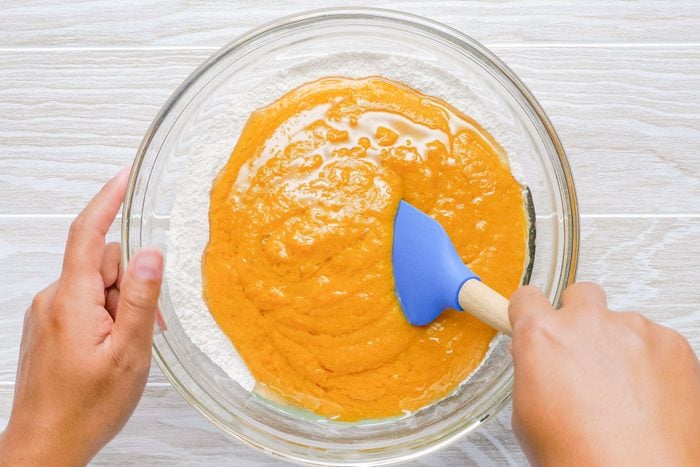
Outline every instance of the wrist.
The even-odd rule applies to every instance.
[[[48,430],[44,427],[35,424],[31,426],[19,423],[13,423],[11,418],[4,432],[0,433],[0,467],[20,465],[34,466],[47,465],[62,467],[86,465],[90,458],[89,454],[85,456],[80,446],[65,439],[65,432]]]
[[[7,459],[8,455],[6,451],[5,440],[5,432],[3,431],[4,432],[0,432],[0,467],[3,467],[10,464],[9,459]]]
[[[8,432],[10,429],[9,424],[1,434],[0,432],[0,467],[12,466],[13,465],[18,465],[20,460],[14,452],[12,447],[9,442],[8,437],[9,439]]]

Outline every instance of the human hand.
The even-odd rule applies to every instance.
[[[152,335],[163,269],[162,254],[153,250],[143,250],[133,257],[126,272],[121,276],[119,243],[105,244],[105,236],[117,213],[124,197],[128,176],[126,168],[107,183],[71,225],[60,279],[36,295],[25,316],[13,406],[8,426],[0,438],[0,465],[84,465],[110,440],[118,433],[134,410],[143,391],[150,367]]]
[[[513,428],[531,462],[538,465],[584,465],[589,466],[616,465],[700,465],[700,364],[688,342],[677,332],[656,324],[637,313],[616,313],[608,310],[604,291],[592,283],[578,283],[568,288],[563,295],[563,306],[557,313],[538,289],[526,286],[512,295],[509,312],[513,330],[511,347],[515,370],[515,383],[513,401]]]

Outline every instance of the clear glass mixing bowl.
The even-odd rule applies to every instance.
[[[438,23],[407,14],[373,9],[326,9],[285,18],[252,31],[218,52],[191,74],[165,104],[147,132],[133,166],[123,214],[122,237],[124,262],[141,247],[156,246],[168,254],[166,240],[172,207],[178,192],[178,181],[187,161],[189,142],[218,109],[217,104],[243,93],[254,93],[258,85],[288,67],[329,53],[367,51],[414,56],[456,74],[488,104],[491,119],[507,129],[511,148],[510,158],[521,168],[520,178],[529,186],[536,215],[536,246],[530,282],[542,288],[552,302],[557,303],[564,288],[574,280],[578,249],[578,212],[573,182],[564,151],[552,125],[535,98],[513,72],[491,52],[466,35]],[[296,411],[283,410],[239,386],[193,344],[184,330],[172,305],[167,280],[163,285],[160,304],[168,329],[154,337],[155,357],[162,370],[186,400],[223,431],[273,455],[299,462],[343,465],[364,463],[376,465],[408,460],[433,451],[477,428],[506,404],[511,394],[513,373],[507,338],[499,337],[485,364],[461,387],[442,401],[403,418],[352,424],[326,420]],[[211,156],[228,158],[229,154]]]

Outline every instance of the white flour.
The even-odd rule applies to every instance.
[[[213,320],[202,298],[201,257],[208,241],[209,231],[208,226],[209,194],[214,178],[227,161],[244,125],[252,111],[269,104],[288,91],[305,83],[326,76],[362,77],[376,75],[402,82],[427,94],[441,98],[477,121],[493,135],[512,157],[507,138],[508,131],[498,125],[487,105],[471,87],[454,75],[429,63],[405,56],[357,52],[331,55],[315,59],[280,73],[276,79],[269,79],[252,93],[237,99],[207,118],[199,136],[188,149],[189,159],[178,183],[178,193],[172,212],[167,246],[168,256],[166,278],[173,306],[184,330],[196,346],[227,374],[247,390],[252,390],[256,383],[230,341]]]

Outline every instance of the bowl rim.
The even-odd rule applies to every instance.
[[[171,111],[200,76],[226,56],[258,38],[285,28],[325,20],[360,19],[385,20],[426,31],[452,43],[463,49],[468,49],[481,60],[491,65],[515,87],[543,127],[558,157],[558,164],[551,164],[559,186],[563,189],[561,196],[563,211],[570,215],[562,216],[564,251],[570,251],[569,261],[565,263],[555,288],[554,304],[559,305],[564,288],[575,281],[578,265],[580,234],[580,222],[577,196],[570,166],[562,144],[549,118],[530,90],[512,70],[496,55],[476,40],[461,31],[434,20],[417,15],[389,9],[362,7],[334,7],[310,10],[285,16],[251,29],[217,51],[191,72],[163,104],[144,135],[132,165],[122,210],[121,243],[122,264],[125,269],[129,260],[129,232],[132,220],[130,213],[132,208],[137,180],[147,151],[155,135]],[[227,434],[259,450],[277,458],[300,463],[332,465],[353,465],[357,462],[331,462],[279,452],[230,429],[209,412],[173,372],[154,341],[153,356],[163,373],[183,398],[209,421]],[[454,442],[476,427],[484,423],[482,419],[438,438],[398,458],[373,460],[372,465],[383,465],[411,460],[438,450]],[[499,411],[511,400],[513,375],[511,369],[506,382],[509,386],[502,397],[496,398],[483,409],[494,413]]]

